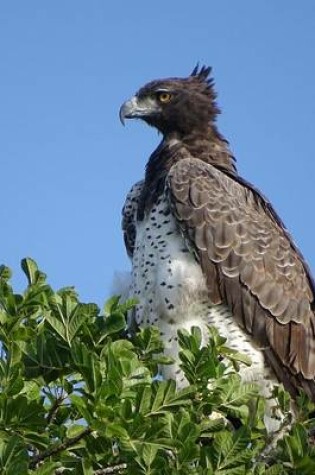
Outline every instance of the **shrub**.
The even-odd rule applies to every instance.
[[[4,475],[36,474],[41,475],[62,474],[98,475],[116,473],[127,474],[199,474],[238,475],[315,474],[315,451],[309,437],[311,404],[302,396],[298,402],[299,412],[297,421],[267,458],[261,455],[270,442],[263,423],[264,405],[254,384],[242,384],[238,373],[240,364],[250,364],[244,357],[225,347],[225,340],[211,329],[208,347],[201,347],[201,337],[199,328],[193,328],[191,333],[183,332],[179,334],[182,366],[189,384],[186,388],[176,391],[175,382],[156,379],[158,364],[170,364],[164,355],[158,329],[153,327],[143,329],[131,339],[126,333],[126,314],[136,302],[120,303],[118,297],[111,298],[106,304],[103,313],[94,303],[80,303],[74,288],[64,288],[56,292],[46,283],[46,277],[31,259],[24,259],[21,266],[29,282],[23,295],[15,293],[10,284],[11,273],[5,265],[0,268],[0,333],[1,347],[0,370],[0,472]],[[289,417],[288,395],[279,386],[277,395],[282,411]]]

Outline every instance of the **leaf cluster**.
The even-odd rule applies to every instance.
[[[48,283],[45,276],[31,259],[23,259],[22,267],[27,279],[27,286],[23,294],[14,293],[10,282],[11,274],[8,268],[1,266],[0,274],[0,473],[4,475],[49,474],[99,475],[111,473],[134,474],[176,474],[243,475],[315,474],[315,450],[310,442],[309,431],[312,421],[307,418],[312,407],[304,396],[298,402],[298,420],[269,456],[263,460],[261,455],[270,442],[263,421],[264,405],[254,384],[242,384],[239,374],[239,365],[251,363],[243,356],[225,347],[225,340],[209,328],[209,344],[202,348],[200,330],[194,327],[191,333],[181,332],[179,336],[181,365],[189,384],[183,389],[177,390],[174,381],[163,381],[156,377],[159,365],[172,363],[163,354],[163,347],[157,328],[145,328],[131,339],[126,332],[126,316],[135,304],[134,300],[121,304],[118,297],[113,297],[106,304],[102,313],[96,304],[80,302],[74,288],[64,288],[55,292]],[[277,397],[282,410],[288,412],[288,397],[279,387]]]

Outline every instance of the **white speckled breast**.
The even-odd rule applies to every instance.
[[[255,379],[262,375],[264,368],[264,363],[261,351],[253,346],[249,338],[234,321],[230,312],[225,305],[212,305],[209,299],[205,280],[200,266],[194,256],[188,249],[183,238],[177,228],[175,220],[169,210],[166,199],[161,197],[146,218],[141,222],[137,223],[137,234],[133,259],[131,295],[137,297],[139,301],[133,316],[139,326],[154,325],[159,326],[164,341],[166,353],[176,358],[178,350],[177,343],[177,330],[184,328],[190,330],[192,326],[199,326],[206,339],[208,333],[206,326],[210,324],[217,328],[220,334],[227,339],[230,347],[247,354],[252,358],[253,364],[251,368],[244,368],[244,379]],[[167,377],[178,377],[178,366],[166,367],[164,372]]]
[[[206,298],[207,294],[205,282],[201,269],[194,257],[188,250],[183,239],[177,230],[175,221],[164,199],[160,198],[159,202],[153,208],[145,220],[137,224],[137,234],[133,258],[132,287],[133,294],[138,296],[141,302],[138,306],[136,314],[137,323],[141,324],[145,323],[150,324],[156,323],[160,319],[175,323],[183,318],[179,315],[187,305],[189,300],[195,301]]]

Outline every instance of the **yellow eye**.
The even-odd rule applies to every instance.
[[[167,103],[171,101],[172,95],[170,93],[166,92],[158,92],[157,97],[159,101],[163,103]]]

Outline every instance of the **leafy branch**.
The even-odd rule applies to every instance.
[[[91,428],[87,428],[76,436],[65,440],[62,444],[57,445],[37,455],[30,458],[29,468],[34,469],[38,467],[39,463],[47,459],[64,451],[69,448],[72,448],[73,446],[87,435],[91,433]]]
[[[115,474],[183,475],[187,474],[232,475],[310,475],[315,473],[315,449],[309,434],[315,424],[311,416],[314,407],[303,395],[297,402],[297,420],[264,460],[261,456],[271,444],[264,423],[264,404],[255,385],[242,383],[239,373],[241,366],[250,364],[247,358],[226,347],[225,342],[213,329],[209,329],[209,341],[206,347],[201,346],[201,334],[198,328],[179,333],[181,366],[190,385],[178,391],[174,381],[164,381],[154,378],[159,365],[173,363],[163,355],[163,347],[157,328],[145,328],[130,340],[126,331],[126,314],[137,303],[133,301],[121,303],[118,296],[111,298],[101,311],[94,303],[81,303],[73,287],[56,291],[47,283],[46,276],[31,259],[24,259],[21,264],[27,283],[24,293],[15,293],[11,286],[11,272],[5,265],[0,268],[0,473],[4,475],[92,475]],[[275,396],[285,417],[289,420],[290,406],[288,395],[279,385]]]

